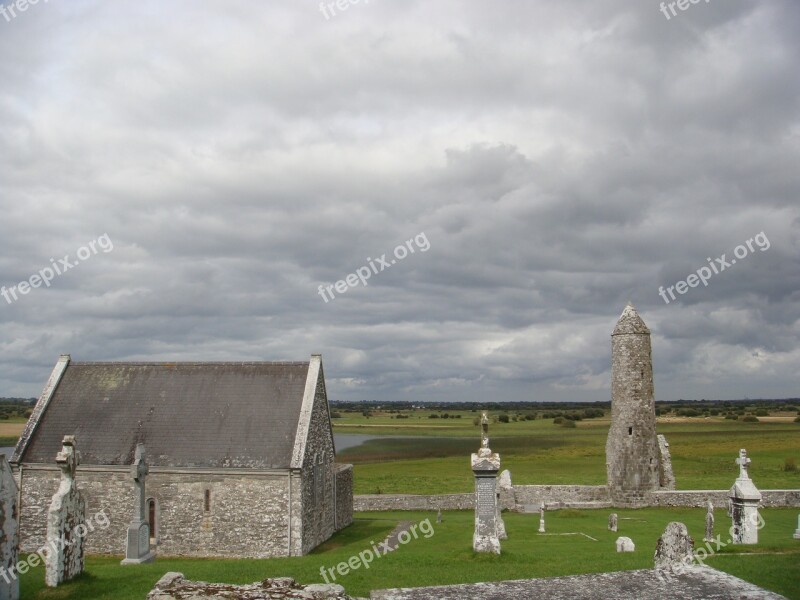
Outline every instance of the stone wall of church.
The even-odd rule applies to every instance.
[[[300,514],[302,488],[299,476],[293,474],[291,485],[288,472],[252,473],[219,470],[200,473],[181,472],[152,468],[146,480],[147,497],[156,500],[155,519],[156,554],[164,556],[189,556],[206,557],[219,556],[265,558],[300,554],[308,544],[301,538],[303,531]],[[124,555],[127,528],[134,511],[134,486],[127,468],[114,469],[81,466],[75,478],[87,501],[87,520],[93,523],[86,540],[86,551],[92,553]],[[22,499],[20,515],[21,550],[33,553],[45,543],[47,509],[59,483],[59,469],[25,467],[22,472]],[[290,534],[288,514],[290,486],[295,513]]]
[[[334,446],[324,385],[324,379],[320,374],[310,421],[303,466],[302,553],[305,554],[332,536],[335,530],[335,463]]]
[[[353,520],[354,503],[353,488],[353,465],[347,464],[338,464],[335,466],[336,472],[336,518],[335,527],[337,531],[351,524]]]

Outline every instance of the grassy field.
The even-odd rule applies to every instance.
[[[656,541],[669,521],[685,522],[696,541],[703,537],[704,511],[700,509],[619,510],[620,522],[618,534],[606,530],[608,510],[579,511],[565,510],[547,513],[547,535],[537,533],[538,515],[504,514],[510,538],[502,543],[502,556],[475,555],[470,548],[474,516],[468,511],[446,512],[442,524],[436,524],[433,513],[357,513],[355,523],[307,556],[298,558],[263,560],[196,560],[159,558],[155,564],[136,567],[120,567],[119,558],[89,557],[86,574],[77,580],[55,589],[44,588],[41,566],[27,573],[21,580],[22,600],[141,600],[166,571],[178,571],[193,579],[242,584],[277,576],[291,576],[304,583],[321,582],[320,567],[332,568],[383,539],[401,519],[417,522],[430,518],[433,530],[428,539],[422,535],[392,553],[374,560],[368,569],[361,568],[337,579],[351,595],[368,596],[369,590],[389,587],[433,585],[651,568]],[[791,538],[796,522],[796,510],[768,509],[763,511],[765,526],[760,533],[760,544],[752,547],[726,547],[707,560],[707,564],[794,599],[800,599],[800,542]],[[627,554],[616,554],[613,543],[620,534],[633,538],[637,551]],[[723,511],[717,511],[718,532],[723,532],[729,522]]]
[[[479,434],[473,420],[478,413],[464,412],[461,419],[427,419],[427,411],[416,411],[411,419],[396,420],[381,414],[368,418],[350,412],[334,422],[335,432],[387,436],[409,436],[405,439],[384,437],[338,453],[338,461],[355,463],[355,490],[357,494],[378,493],[456,493],[473,491],[473,480],[468,464],[470,453],[477,450]],[[714,418],[669,418],[658,421],[658,432],[666,435],[670,445],[678,489],[728,489],[738,473],[734,462],[740,448],[746,448],[752,460],[751,474],[758,487],[766,489],[800,488],[800,471],[783,471],[786,460],[792,458],[800,465],[800,423],[794,423],[792,415],[773,417],[775,421],[752,423]],[[511,471],[514,484],[576,484],[597,485],[605,483],[605,445],[609,424],[608,417],[579,421],[573,430],[554,425],[552,419],[492,424],[490,428],[491,448],[501,454],[503,468]]]
[[[27,420],[23,418],[16,417],[6,420],[0,422],[0,446],[15,446],[18,439],[24,429]]]

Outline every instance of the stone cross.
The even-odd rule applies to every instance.
[[[75,475],[79,462],[79,458],[75,449],[76,440],[75,436],[68,435],[63,437],[62,450],[56,455],[56,461],[62,472],[62,480],[66,480],[70,481],[74,480]]]
[[[46,566],[45,581],[47,586],[55,587],[81,574],[84,569],[84,539],[88,532],[85,515],[86,502],[75,481],[76,468],[79,462],[79,455],[76,449],[76,438],[70,435],[63,438],[62,450],[56,454],[56,461],[61,471],[61,481],[58,489],[53,497],[47,516],[47,545],[52,551],[47,553],[45,561]]]
[[[739,451],[739,457],[736,461],[740,468],[739,476],[735,481],[729,493],[730,501],[730,514],[732,521],[731,536],[733,544],[758,544],[758,531],[763,523],[758,511],[762,496],[749,476],[748,469],[751,460],[747,457],[745,448]]]
[[[489,429],[489,419],[487,413],[483,411],[481,421],[481,448],[489,448],[489,439],[488,435]]]
[[[749,479],[748,469],[751,459],[747,457],[746,449],[740,449],[739,456],[735,462],[739,465],[740,469],[739,478],[742,479]]]
[[[138,521],[146,521],[145,510],[145,478],[149,473],[149,469],[145,459],[145,446],[138,443],[135,452],[135,460],[131,469],[131,473],[137,489],[135,515],[138,515]]]
[[[137,443],[134,461],[131,467],[131,474],[136,490],[134,514],[127,531],[126,557],[120,564],[125,565],[140,564],[152,562],[155,557],[150,548],[150,525],[147,521],[145,514],[145,499],[146,495],[145,480],[149,472],[145,457],[145,446]]]

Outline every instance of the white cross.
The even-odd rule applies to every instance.
[[[739,478],[744,479],[749,479],[748,471],[748,467],[751,461],[751,459],[747,457],[746,449],[740,449],[739,456],[735,461],[740,467],[740,471]]]

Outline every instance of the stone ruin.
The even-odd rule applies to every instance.
[[[56,455],[56,461],[61,470],[61,479],[59,487],[51,502],[47,520],[47,543],[49,550],[46,556],[46,584],[52,588],[81,574],[84,569],[84,539],[87,532],[85,512],[86,508],[85,499],[79,490],[75,481],[75,474],[79,461],[75,436],[64,436],[62,450]]]
[[[143,444],[138,444],[135,451],[134,463],[131,468],[131,473],[136,489],[135,507],[133,518],[128,528],[127,533],[126,558],[120,562],[123,565],[141,564],[151,562],[156,558],[150,549],[150,527],[145,515],[145,479],[149,471],[145,458],[145,448]]]
[[[477,454],[471,454],[471,465],[475,479],[475,526],[473,538],[473,550],[477,552],[484,552],[500,554],[500,543],[498,535],[498,503],[496,487],[498,472],[500,468],[500,457],[498,453],[493,453],[489,447],[488,428],[489,422],[487,414],[483,412],[481,420],[482,436],[481,447]]]
[[[19,582],[12,571],[18,563],[19,549],[18,504],[18,489],[5,455],[0,454],[0,535],[0,568],[4,569],[3,573],[12,573],[11,577],[6,580],[6,576],[0,579],[0,600],[19,600]]]
[[[662,536],[658,539],[654,556],[655,569],[669,569],[671,570],[688,566],[694,558],[693,553],[694,543],[693,539],[689,536],[687,528],[685,524],[678,522],[672,522],[667,525]]]
[[[226,599],[249,600],[273,599],[277,600],[290,599],[321,600],[354,600],[346,594],[343,587],[337,584],[316,584],[305,586],[300,585],[292,578],[282,578],[266,579],[259,583],[240,586],[186,580],[182,573],[170,572],[163,576],[148,595],[146,600],[217,600]]]
[[[741,449],[736,462],[740,469],[739,475],[730,491],[730,515],[732,519],[732,543],[737,544],[757,544],[760,519],[758,509],[762,496],[747,473],[751,459],[747,457],[746,449]]]

